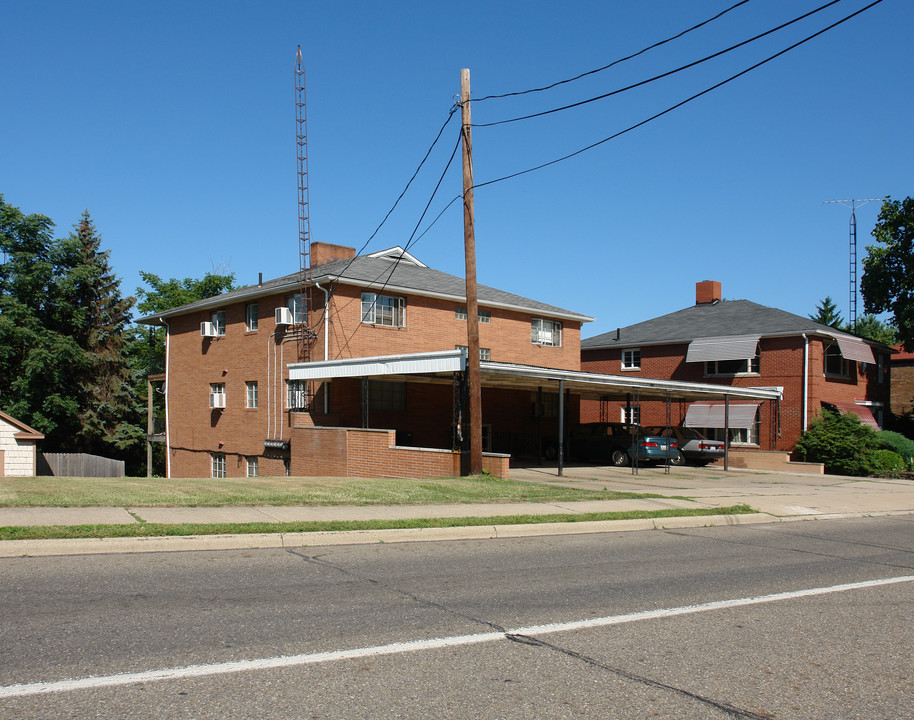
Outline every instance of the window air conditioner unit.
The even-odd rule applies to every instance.
[[[224,393],[210,393],[210,409],[224,409],[226,406],[226,397]]]
[[[293,325],[293,320],[292,313],[290,309],[286,307],[280,307],[275,309],[275,325]]]
[[[202,337],[217,337],[217,332],[215,324],[211,322],[202,322],[200,326],[200,333]]]

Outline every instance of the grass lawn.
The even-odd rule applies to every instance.
[[[636,519],[658,519],[689,516],[735,515],[754,512],[749,506],[742,504],[723,508],[643,510],[579,514],[527,515],[484,517],[381,520],[271,523],[169,524],[146,523],[123,525],[0,527],[0,541],[17,540],[187,536],[262,533],[295,533],[415,528],[436,528],[541,523],[574,523],[579,522]]]
[[[655,497],[660,495],[585,490],[542,484],[508,481],[485,476],[427,479],[304,478],[290,477],[170,479],[156,478],[79,478],[43,477],[0,477],[0,507],[214,507],[260,505],[384,505],[505,502],[548,502]]]

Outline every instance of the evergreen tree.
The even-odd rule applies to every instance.
[[[132,384],[132,374],[126,358],[123,334],[134,299],[120,296],[119,284],[110,267],[108,251],[101,251],[101,240],[87,211],[67,239],[53,239],[53,222],[43,215],[26,215],[0,198],[0,250],[3,254],[0,266],[0,408],[45,434],[45,451],[85,452],[128,460],[128,472],[137,469],[133,462],[140,457],[144,435],[140,406]]]
[[[817,314],[808,316],[814,321],[820,323],[839,329],[843,329],[843,319],[831,297],[827,296],[816,306]]]
[[[77,414],[78,430],[74,442],[84,452],[103,454],[116,450],[140,453],[145,436],[139,399],[135,391],[133,372],[126,356],[127,338],[123,335],[130,320],[134,297],[121,297],[120,284],[110,266],[110,251],[101,250],[101,239],[89,214],[86,210],[71,234],[59,246],[60,288],[59,319],[62,331],[74,338],[87,357],[82,370],[76,377],[79,406]]]
[[[4,254],[0,270],[0,408],[47,435],[44,447],[57,449],[78,429],[75,418],[79,403],[72,393],[71,375],[84,368],[86,359],[75,339],[59,332],[60,303],[55,260],[56,245],[52,235],[54,224],[48,217],[39,214],[25,215],[19,209],[6,203],[0,194],[0,250]]]

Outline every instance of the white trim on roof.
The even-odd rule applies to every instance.
[[[400,246],[395,247],[369,254],[367,257],[397,260],[401,262],[407,262],[416,265],[420,267],[427,268],[428,266],[420,261],[414,256],[406,251]]]
[[[305,363],[294,363],[289,365],[289,380],[327,380],[335,378],[345,378],[463,371],[466,364],[466,350],[456,350],[384,356],[353,358]]]
[[[689,345],[685,362],[723,361],[730,360],[749,360],[756,356],[758,345],[761,334],[698,338],[692,341]]]

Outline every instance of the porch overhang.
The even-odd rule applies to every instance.
[[[640,399],[708,400],[730,398],[762,401],[782,399],[782,388],[751,388],[612,375],[488,361],[480,361],[480,378],[482,387],[535,390],[552,386],[557,389],[561,380],[566,391],[590,398],[623,398],[636,393]],[[437,382],[451,382],[453,373],[466,370],[466,350],[447,350],[443,351],[289,364],[289,379],[294,380],[322,381],[340,378],[383,378],[389,380]]]

